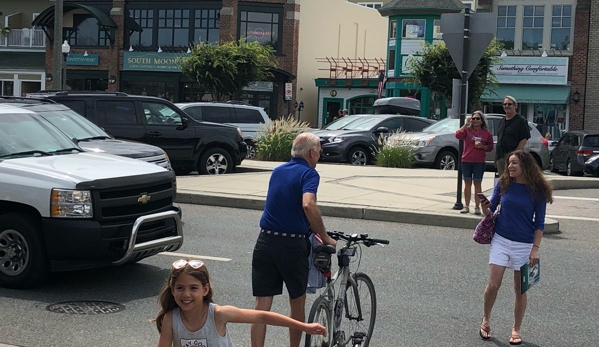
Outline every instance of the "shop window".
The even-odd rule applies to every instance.
[[[545,6],[524,6],[523,28],[522,49],[539,49],[542,47],[543,37],[544,8]]]
[[[263,45],[267,45],[272,47],[275,53],[281,53],[282,20],[283,11],[267,11],[265,8],[255,12],[248,10],[240,10],[239,21],[239,38],[244,38],[249,42],[258,42]]]
[[[145,9],[137,9],[135,10],[130,10],[129,13],[130,17],[142,28],[142,32],[133,32],[130,37],[130,45],[151,46],[153,43],[153,23],[154,11]]]
[[[64,29],[64,39],[68,41],[69,45],[74,46],[109,46],[110,40],[108,32],[100,27],[96,18],[88,14],[73,14],[73,28]]]
[[[194,42],[205,42],[218,43],[219,39],[220,17],[220,10],[205,10],[195,10],[194,31]]]
[[[389,38],[391,39],[395,39],[396,37],[397,27],[397,23],[395,20],[391,20],[393,21],[390,21],[390,25]]]
[[[402,23],[402,38],[411,39],[424,39],[425,35],[425,26],[426,20],[422,19],[404,19]]]
[[[389,49],[389,58],[387,64],[388,62],[389,75],[393,77],[393,75],[390,71],[394,71],[395,67],[396,57],[396,51],[395,49],[391,49],[390,51]]]
[[[383,5],[383,3],[381,2],[358,2],[357,4],[362,6],[370,8],[375,9],[381,8]]]
[[[359,114],[374,114],[374,109],[373,105],[376,98],[375,96],[364,96],[362,97],[355,98],[348,101],[348,114],[352,115]]]
[[[0,88],[1,86],[0,93],[1,91],[0,95],[5,96],[13,96],[14,88],[14,81],[0,81]]]
[[[505,49],[514,49],[515,32],[516,22],[516,6],[498,6],[497,17],[497,41],[503,44]]]
[[[158,46],[166,46],[183,47],[188,46],[189,42],[188,40],[189,36],[189,17],[190,15],[189,10],[175,9],[170,9],[168,10],[162,9],[158,11]]]
[[[572,6],[568,5],[555,5],[552,9],[551,49],[570,50],[570,40],[572,12]]]
[[[441,20],[434,20],[434,26],[433,24],[434,29],[433,34],[433,39],[436,40],[442,40],[441,24]]]
[[[534,107],[533,123],[535,123],[538,130],[544,135],[550,133],[552,138],[556,139],[561,137],[562,133],[566,130],[566,105],[546,104],[536,104]],[[525,114],[520,112],[519,108],[519,114]],[[518,106],[521,108],[522,104]]]

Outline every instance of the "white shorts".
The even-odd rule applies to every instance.
[[[509,240],[495,233],[491,242],[489,258],[489,264],[492,264],[509,268],[519,271],[521,266],[528,263],[533,243],[525,243]]]

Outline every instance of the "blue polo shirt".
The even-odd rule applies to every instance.
[[[260,228],[276,231],[295,233],[309,233],[309,223],[302,206],[302,197],[304,193],[312,193],[316,195],[320,179],[319,175],[315,169],[311,168],[306,160],[302,158],[294,157],[288,162],[279,166],[273,170],[270,180],[263,214],[260,221]]]

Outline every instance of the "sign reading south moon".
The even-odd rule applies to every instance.
[[[178,62],[181,57],[187,56],[187,54],[179,53],[159,53],[137,52],[124,52],[124,57],[123,70],[146,71],[178,72],[180,72]]]

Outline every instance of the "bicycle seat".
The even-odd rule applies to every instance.
[[[320,253],[335,254],[336,252],[336,248],[331,245],[318,245],[314,250],[315,253]]]

